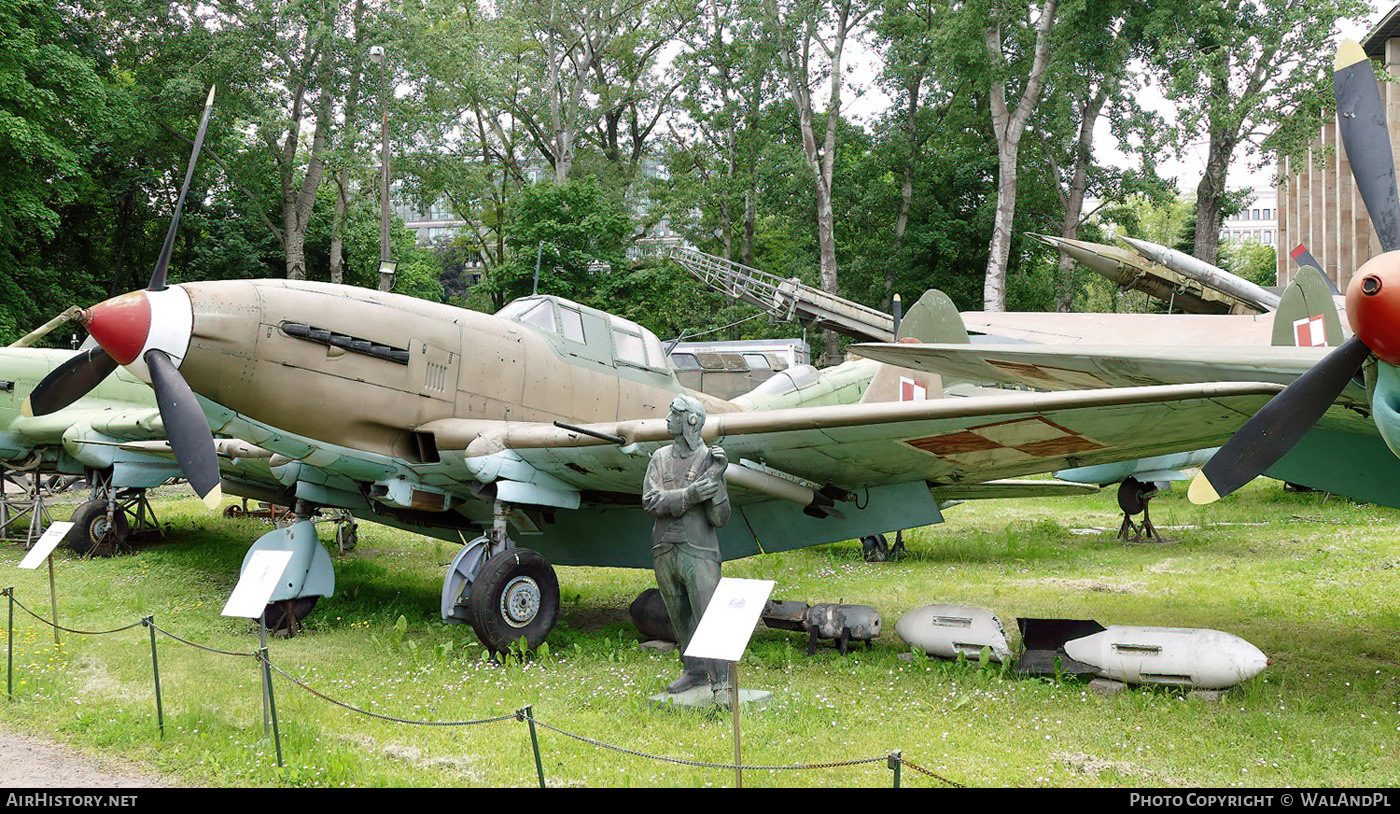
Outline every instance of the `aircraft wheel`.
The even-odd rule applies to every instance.
[[[491,556],[484,562],[472,583],[468,606],[470,620],[479,640],[493,653],[506,651],[524,638],[527,649],[534,649],[543,642],[557,621],[560,608],[559,586],[554,569],[543,556],[530,549],[511,549]]]
[[[1155,488],[1151,485],[1143,483],[1129,476],[1121,482],[1117,494],[1117,499],[1121,510],[1128,515],[1134,515],[1142,512],[1146,507],[1148,499],[1155,494]]]
[[[886,562],[889,558],[889,549],[887,541],[884,535],[869,535],[861,539],[863,559],[868,562]]]
[[[313,610],[320,596],[307,596],[270,603],[265,607],[265,623],[268,630],[272,632],[284,632],[289,636],[294,635],[295,631],[300,628],[302,622]]]
[[[107,500],[95,499],[79,505],[70,519],[74,524],[67,543],[70,549],[83,556],[109,557],[115,553],[120,546],[124,545],[129,535],[129,523],[124,511],[118,509],[112,515],[110,523],[107,514]]]

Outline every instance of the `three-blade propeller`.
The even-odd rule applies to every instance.
[[[1347,297],[1348,315],[1355,335],[1326,356],[1256,413],[1211,459],[1192,483],[1188,495],[1194,503],[1209,503],[1236,490],[1280,460],[1309,431],[1378,348],[1374,330],[1366,330],[1357,300],[1380,293],[1380,276],[1366,274],[1367,266],[1357,272]],[[1397,193],[1395,166],[1378,84],[1366,55],[1358,43],[1346,39],[1339,48],[1335,62],[1334,83],[1340,137],[1351,166],[1357,189],[1364,202],[1385,253],[1400,248],[1400,197]]]
[[[219,471],[211,431],[191,389],[168,354],[153,347],[141,356],[146,366],[169,442],[190,484],[212,510],[222,499]],[[46,415],[65,408],[84,396],[122,364],[108,349],[100,346],[78,354],[56,368],[35,387],[21,408],[25,416]],[[214,91],[210,88],[184,180],[162,248],[146,292],[164,292],[175,235],[205,136],[213,107]],[[77,317],[84,325],[92,326],[92,314],[86,311]]]

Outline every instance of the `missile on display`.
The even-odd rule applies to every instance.
[[[1277,309],[1280,297],[1258,285],[1218,267],[1180,251],[1140,239],[1121,237],[1145,258],[1168,268],[1197,282],[1203,286],[1223,293],[1261,312],[1271,312]]]
[[[1248,307],[1234,298],[1204,286],[1188,277],[1127,248],[1065,238],[1031,234],[1037,239],[1051,246],[1125,290],[1136,290],[1169,304],[1173,311],[1197,314],[1225,314],[1239,311]]]

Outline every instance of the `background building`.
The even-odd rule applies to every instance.
[[[1227,217],[1223,221],[1220,236],[1221,241],[1242,241],[1277,247],[1279,230],[1278,209],[1278,190],[1269,186],[1257,186],[1252,189],[1252,198],[1239,214]]]
[[[1290,254],[1298,245],[1305,245],[1318,260],[1325,274],[1344,290],[1355,268],[1382,251],[1365,207],[1353,183],[1350,164],[1337,135],[1335,112],[1323,123],[1318,139],[1310,146],[1306,158],[1282,161],[1282,178],[1277,189],[1279,244],[1276,275],[1279,286],[1291,282],[1296,268]],[[1400,75],[1400,5],[1388,12],[1360,43],[1368,58],[1381,61],[1380,68],[1394,77]],[[1381,92],[1391,133],[1400,132],[1400,84],[1382,81]]]

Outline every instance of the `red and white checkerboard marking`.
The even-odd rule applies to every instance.
[[[1296,320],[1292,324],[1294,331],[1296,344],[1301,347],[1325,347],[1327,344],[1324,316],[1320,314]]]
[[[905,440],[906,444],[949,461],[966,465],[993,465],[1079,454],[1104,448],[1101,444],[1041,417],[1034,417],[990,424],[935,436]]]

